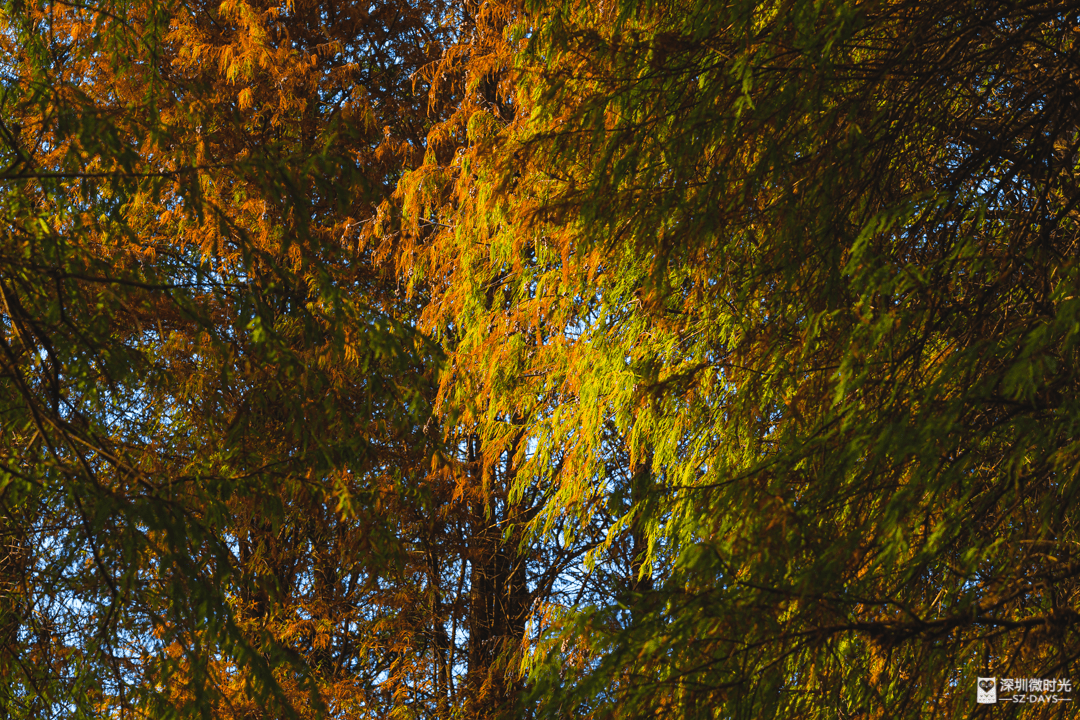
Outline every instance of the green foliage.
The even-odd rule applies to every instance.
[[[219,101],[237,75],[185,65],[186,51],[213,43],[188,23],[205,22],[204,8],[181,5],[11,5],[0,16],[4,76],[0,99],[0,298],[0,469],[0,530],[3,534],[0,658],[4,717],[216,716],[246,702],[286,718],[320,704],[309,664],[280,636],[281,612],[251,608],[277,604],[285,591],[272,537],[330,506],[365,539],[356,546],[361,564],[378,572],[400,554],[399,539],[378,508],[397,492],[405,444],[427,462],[422,425],[429,412],[425,389],[439,366],[438,351],[410,329],[408,312],[386,312],[387,281],[342,240],[340,207],[373,212],[373,162],[357,169],[351,144],[370,152],[368,133],[327,126],[316,143],[295,126],[315,127],[297,94],[262,131],[276,138],[247,149],[252,123]]]
[[[971,712],[975,676],[1068,676],[1077,659],[1075,527],[1069,509],[1076,493],[1076,264],[1077,50],[1072,15],[1057,6],[677,2],[602,4],[537,2],[518,30],[516,118],[495,136],[472,137],[447,206],[435,195],[419,212],[441,212],[447,231],[433,234],[430,278],[449,278],[430,317],[435,332],[453,332],[455,375],[443,387],[485,398],[489,436],[514,412],[528,427],[518,486],[556,488],[532,529],[561,536],[568,513],[586,527],[611,487],[612,433],[652,480],[608,536],[609,550],[627,533],[647,534],[648,555],[637,575],[655,579],[629,606],[615,594],[593,609],[580,609],[532,655],[533,696],[548,715],[713,717],[958,716]]]
[[[0,703],[11,716],[609,717],[715,718],[954,717],[973,715],[976,676],[1071,678],[1079,656],[1077,531],[1080,308],[1076,169],[1080,150],[1077,17],[1055,4],[665,0],[660,2],[230,3],[7,4],[0,26],[0,434]],[[1050,704],[1029,715],[1066,714]]]

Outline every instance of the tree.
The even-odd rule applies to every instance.
[[[7,472],[3,501],[11,585],[4,585],[5,677],[13,680],[4,704],[14,716],[173,714],[229,717],[402,714],[487,716],[511,702],[521,684],[512,661],[520,653],[532,607],[559,591],[557,580],[582,548],[525,546],[520,528],[538,500],[511,496],[518,448],[510,431],[493,442],[455,405],[432,410],[442,350],[416,332],[425,290],[406,298],[384,258],[394,247],[393,211],[385,204],[403,168],[419,163],[429,126],[461,103],[461,87],[416,75],[454,44],[465,48],[475,6],[337,5],[196,4],[71,6],[45,3],[6,9],[2,37],[9,56],[3,108],[8,255],[3,266],[9,347],[6,382]]]
[[[554,487],[532,530],[541,533],[566,516],[586,527],[598,505],[589,499],[610,492],[611,437],[619,438],[642,489],[607,538],[614,548],[624,527],[646,533],[649,550],[636,572],[642,591],[630,602],[611,593],[593,608],[580,608],[533,658],[534,695],[548,715],[807,717],[840,715],[956,716],[970,712],[975,676],[1064,677],[1076,666],[1076,565],[1071,504],[1075,483],[1075,305],[1077,53],[1071,8],[1055,5],[856,3],[535,3],[512,34],[526,46],[516,58],[513,119],[492,125],[493,106],[474,108],[467,125],[473,132],[446,202],[428,195],[413,216],[436,212],[443,229],[429,247],[428,276],[444,283],[431,313],[458,338],[450,361],[477,374],[464,388],[482,388],[490,434],[513,411],[526,418],[517,488]]]
[[[325,645],[289,641],[299,608],[285,604],[298,583],[308,589],[310,623],[341,622],[333,591],[321,588],[328,559],[351,548],[354,564],[332,569],[347,578],[380,571],[398,551],[398,539],[378,511],[416,463],[427,463],[425,392],[439,355],[407,326],[408,310],[389,307],[395,286],[356,246],[410,145],[422,139],[423,107],[411,98],[408,62],[426,63],[416,36],[428,28],[419,10],[403,18],[398,7],[342,8],[329,38],[315,8],[164,5],[11,5],[3,15],[5,74],[3,90],[4,508],[5,549],[4,628],[5,711],[15,716],[195,713],[254,703],[269,711],[293,709],[319,681],[310,670]]]

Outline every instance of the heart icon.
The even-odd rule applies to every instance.
[[[995,681],[992,679],[984,679],[979,681],[979,687],[984,691],[988,691],[992,689],[995,685]]]

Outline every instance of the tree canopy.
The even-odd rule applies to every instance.
[[[18,0],[0,10],[0,670],[0,706],[8,717],[654,718],[1067,717],[1073,700],[976,704],[977,677],[1079,680],[1080,544],[1072,503],[1080,489],[1080,288],[1077,165],[1080,160],[1080,7],[1050,2],[497,0],[330,3]]]

